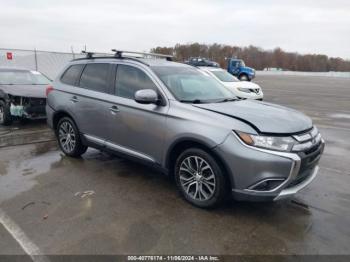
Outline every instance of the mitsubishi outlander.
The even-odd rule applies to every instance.
[[[295,110],[270,103],[250,100],[242,100],[236,97],[219,82],[209,75],[204,74],[196,67],[171,61],[170,57],[156,54],[142,54],[149,58],[134,58],[122,51],[115,51],[115,55],[100,57],[88,52],[87,57],[71,61],[47,90],[47,103],[46,108],[49,126],[55,131],[60,148],[67,156],[78,157],[85,153],[88,146],[134,159],[157,168],[166,174],[174,177],[179,191],[187,201],[198,207],[207,208],[218,205],[229,195],[238,200],[269,201],[290,197],[308,185],[316,176],[318,169],[318,163],[324,148],[324,141],[309,117]]]

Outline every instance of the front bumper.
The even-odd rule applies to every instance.
[[[25,97],[21,98],[17,98],[16,104],[11,102],[10,107],[10,112],[11,116],[19,118],[34,119],[42,119],[46,118],[45,107],[46,103],[46,99],[44,98],[28,98]]]
[[[289,197],[293,195],[311,183],[317,174],[318,168],[318,163],[324,149],[324,140],[320,142],[312,153],[308,154],[302,153],[292,153],[272,151],[249,146],[245,144],[233,133],[221,144],[215,148],[216,152],[223,160],[230,175],[233,196],[236,200],[251,201],[269,201],[278,200]],[[274,185],[271,189],[260,187],[266,183],[270,183]]]
[[[248,74],[248,77],[249,81],[253,80],[255,77],[255,73],[251,74]]]
[[[274,199],[275,201],[290,197],[291,196],[292,196],[307,186],[313,181],[317,174],[319,168],[317,164],[313,169],[310,175],[304,180],[299,184],[293,185],[295,186],[288,187],[282,190]]]
[[[243,92],[238,90],[233,94],[242,99],[250,99],[259,100],[263,100],[263,98],[264,96],[262,91],[258,92],[260,93],[250,92],[251,93]]]

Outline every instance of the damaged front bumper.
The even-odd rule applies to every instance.
[[[237,200],[252,201],[269,201],[278,200],[291,197],[312,182],[316,176],[319,168],[318,163],[324,150],[325,144],[323,138],[320,142],[304,152],[282,152],[252,147],[245,144],[233,133],[232,135],[227,137],[226,141],[218,146],[214,150],[224,162],[230,176],[233,197]]]
[[[46,98],[41,98],[21,97],[11,97],[10,100],[10,112],[11,116],[16,118],[37,119],[42,119],[46,118],[45,105],[46,107]]]

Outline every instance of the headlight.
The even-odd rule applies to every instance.
[[[250,92],[249,88],[245,88],[239,87],[237,89],[242,92],[250,93]]]
[[[283,151],[291,151],[292,148],[296,141],[291,137],[284,137],[264,136],[254,135],[241,132],[237,132],[238,135],[243,142],[251,146],[252,146],[274,150]]]

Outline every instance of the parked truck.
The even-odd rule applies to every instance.
[[[242,81],[251,81],[255,76],[255,70],[252,68],[245,66],[245,64],[243,60],[235,58],[230,58],[228,59],[227,60],[227,70],[228,72]],[[195,66],[204,66],[215,67],[219,67],[219,65],[217,62],[209,60],[210,59],[199,57],[192,57],[187,61],[184,62],[188,64]]]
[[[231,74],[237,77],[239,80],[244,81],[251,81],[255,76],[255,70],[252,68],[245,66],[245,64],[243,60],[234,58],[230,58],[228,59],[227,60],[227,71]]]

